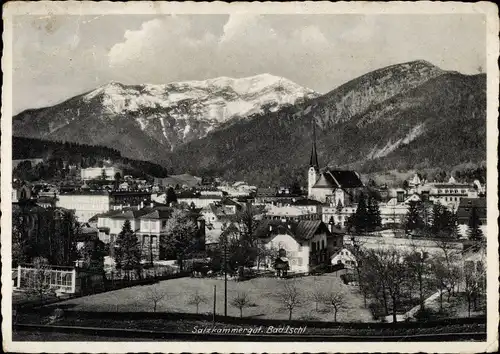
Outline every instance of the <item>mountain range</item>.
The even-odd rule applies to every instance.
[[[110,146],[130,157],[160,162],[172,172],[222,175],[229,179],[243,179],[254,183],[271,184],[284,183],[283,178],[304,179],[311,147],[313,123],[316,127],[319,159],[322,167],[353,168],[362,173],[392,169],[430,168],[434,167],[447,168],[466,162],[480,162],[486,159],[486,75],[467,75],[443,70],[425,61],[414,61],[387,67],[367,73],[322,95],[281,78],[266,74],[244,79],[221,78],[164,85],[145,85],[129,86],[113,83],[51,107],[25,111],[13,118],[14,135]]]
[[[40,109],[27,110],[14,117],[13,122],[14,135],[51,140],[70,141],[83,144],[102,145],[118,149],[125,155],[135,158],[147,160],[161,160],[164,153],[184,143],[201,138],[222,125],[260,113],[271,112],[304,99],[320,96],[316,92],[302,87],[286,79],[267,74],[238,79],[223,77],[202,81],[175,82],[163,85],[124,85],[120,83],[112,82],[87,93],[74,97],[54,106]]]

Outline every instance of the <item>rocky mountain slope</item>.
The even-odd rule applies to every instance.
[[[223,77],[202,81],[177,82],[164,85],[125,85],[113,82],[98,88],[88,93],[74,97],[60,104],[50,107],[24,111],[13,118],[13,131],[16,136],[30,137],[113,147],[121,151],[124,155],[140,159],[153,160],[161,159],[164,152],[182,144],[205,136],[222,125],[258,114],[276,111],[281,108],[319,95],[288,80],[267,74],[252,77],[237,79]]]
[[[295,178],[303,181],[309,158],[312,136],[312,121],[317,127],[318,152],[321,165],[342,168],[354,168],[363,173],[393,169],[426,168],[439,167],[444,169],[465,162],[480,162],[486,158],[486,75],[467,76],[454,72],[446,72],[426,62],[417,61],[388,67],[369,73],[347,83],[319,98],[246,121],[240,121],[226,128],[215,131],[204,138],[181,146],[172,153],[168,165],[170,170],[220,174],[236,179],[246,179],[255,183],[286,183],[286,179]]]
[[[466,75],[442,70],[426,61],[415,61],[387,67],[367,73],[321,96],[284,79],[266,75],[243,79],[220,78],[206,81],[153,86],[149,85],[129,86],[114,83],[48,108],[26,111],[13,118],[14,135],[102,145],[116,148],[125,156],[158,162],[167,167],[169,172],[222,175],[229,179],[243,179],[256,184],[280,184],[295,179],[304,181],[312,140],[312,125],[316,124],[318,153],[321,165],[340,168],[353,168],[362,173],[378,171],[435,168],[448,169],[458,164],[483,162],[486,157],[486,75]]]

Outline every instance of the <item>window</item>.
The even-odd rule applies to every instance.
[[[322,243],[322,247],[323,249],[327,247],[325,245],[325,241],[323,238]]]
[[[303,259],[299,257],[298,260],[298,266],[302,266],[303,264]]]

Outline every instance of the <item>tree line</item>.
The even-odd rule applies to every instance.
[[[458,223],[457,213],[450,210],[439,203],[431,203],[419,201],[410,201],[408,211],[404,223],[404,229],[407,234],[421,235],[425,237],[432,237],[444,239],[456,239],[460,238]],[[483,241],[484,235],[480,227],[481,223],[478,212],[477,207],[472,206],[468,222],[468,238],[473,241]]]
[[[460,253],[447,242],[442,241],[436,242],[437,252],[431,253],[414,245],[405,250],[393,248],[381,249],[370,249],[355,241],[351,249],[357,260],[354,273],[358,288],[364,299],[365,304],[376,318],[392,315],[393,323],[397,321],[397,315],[405,312],[416,305],[421,306],[416,316],[423,315],[427,312],[425,301],[431,294],[438,292],[439,312],[443,314],[445,302],[449,304],[452,297],[456,298],[465,297],[470,316],[472,309],[478,310],[479,303],[485,299],[486,283],[486,273],[483,262],[471,263],[462,261]]]
[[[123,165],[125,174],[130,174],[137,177],[145,177],[150,176],[160,178],[166,177],[168,174],[166,168],[153,162],[136,160],[123,157],[119,151],[109,148],[101,146],[80,144],[68,142],[51,141],[29,138],[13,137],[13,159],[20,159],[43,158],[43,162],[34,166],[28,161],[21,162],[14,170],[14,176],[22,180],[30,181],[34,181],[42,179],[46,180],[56,178],[64,178],[70,174],[69,165],[75,165],[82,168],[93,167],[104,167],[104,161],[112,161],[113,163]]]

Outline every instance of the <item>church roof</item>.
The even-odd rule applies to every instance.
[[[357,173],[353,171],[341,170],[332,170],[328,169],[321,173],[319,178],[313,187],[314,188],[354,188],[363,187],[363,184],[359,177]]]
[[[316,124],[314,120],[314,118],[312,122],[313,132],[313,140],[311,153],[310,160],[310,167],[315,167],[313,168],[319,169],[319,165],[317,153],[316,142]]]

